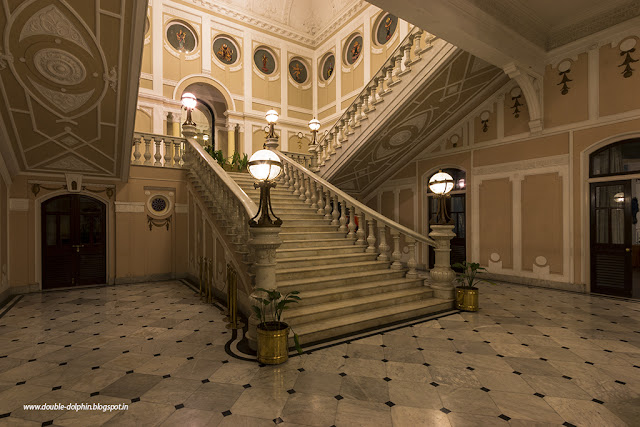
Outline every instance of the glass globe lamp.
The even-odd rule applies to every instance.
[[[438,211],[436,217],[430,221],[431,224],[446,225],[452,224],[451,219],[447,213],[446,204],[446,199],[454,186],[454,181],[452,176],[445,172],[440,171],[433,175],[429,180],[429,188],[434,194],[438,201]]]
[[[254,153],[250,158],[248,164],[249,173],[258,181],[254,184],[254,188],[260,188],[260,202],[258,211],[254,217],[248,222],[251,227],[280,227],[283,221],[273,213],[270,197],[270,189],[276,186],[275,179],[283,172],[282,163],[277,154],[273,151],[267,149],[263,149]]]

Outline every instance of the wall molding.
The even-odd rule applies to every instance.
[[[145,202],[129,202],[115,201],[115,213],[141,213],[145,211]]]
[[[14,212],[28,212],[29,210],[29,199],[25,198],[10,198],[9,201],[9,211]]]
[[[568,166],[570,158],[568,154],[559,155],[506,163],[478,167],[472,168],[471,173],[474,176],[478,176],[519,171],[525,171],[535,169],[559,166]]]

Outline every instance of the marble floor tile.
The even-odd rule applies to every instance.
[[[391,415],[393,426],[430,426],[447,427],[451,425],[446,414],[439,410],[435,409],[430,409],[402,406],[395,406],[391,408]]]
[[[274,423],[271,419],[267,419],[256,417],[252,417],[241,415],[234,414],[230,414],[222,419],[220,422],[215,424],[211,423],[207,426],[212,427],[215,425],[219,427],[273,427]]]
[[[100,395],[104,395],[128,399],[138,398],[152,388],[163,379],[161,376],[138,373],[132,373],[124,376],[100,391]]]
[[[438,410],[443,407],[437,388],[428,383],[419,383],[404,381],[393,380],[389,382],[389,400],[395,404],[407,407],[434,409]]]
[[[362,344],[361,341],[357,341],[348,345],[347,351],[347,355],[351,358],[382,360],[384,357],[384,349],[380,345]]]
[[[349,399],[341,399],[338,403],[335,426],[371,427],[392,427],[391,408],[383,403],[367,402]]]
[[[142,395],[140,397],[141,401],[145,401],[173,406],[184,403],[202,384],[200,380],[195,380],[170,377],[168,378],[164,378],[158,383]]]
[[[394,380],[418,382],[431,382],[432,378],[430,373],[428,367],[423,364],[416,364],[397,362],[390,362],[385,363],[386,371],[386,376]]]
[[[299,374],[293,387],[296,392],[334,397],[333,396],[339,395],[343,377],[337,374],[329,374],[311,371],[304,371]]]
[[[443,385],[436,388],[444,408],[455,413],[468,413],[481,415],[496,416],[500,415],[501,411],[495,404],[487,392],[480,389]]]
[[[155,426],[159,425],[177,410],[173,407],[147,402],[140,402],[129,404],[128,410],[122,412],[103,424],[104,426],[123,427]]]
[[[547,361],[538,359],[515,357],[505,357],[504,361],[510,365],[515,370],[524,373],[534,375],[540,375],[561,376],[560,372],[556,369]]]
[[[342,397],[355,400],[377,402],[383,403],[389,401],[388,382],[381,378],[374,378],[359,376],[348,375],[343,378],[341,386],[340,393]]]
[[[604,405],[588,400],[582,400],[553,397],[544,397],[544,399],[563,419],[572,424],[588,427],[595,427],[608,426],[606,427],[626,426],[626,423],[609,411]]]
[[[386,368],[385,363],[381,360],[355,359],[350,358],[345,360],[342,372],[347,373],[348,375],[372,377],[375,378],[384,378],[386,375]]]
[[[338,402],[333,396],[323,396],[312,394],[300,393],[296,390],[287,401],[282,411],[281,418],[287,423],[294,423],[303,425],[320,426],[326,426],[335,424],[335,421]]]
[[[224,418],[222,414],[215,412],[206,411],[195,409],[183,408],[172,413],[161,425],[163,427],[204,427],[210,425],[217,425]]]
[[[290,394],[283,390],[275,392],[268,390],[255,387],[251,387],[246,389],[240,396],[230,410],[234,414],[244,415],[252,417],[275,419],[281,416],[284,407],[290,395]]]
[[[509,427],[510,423],[503,419],[493,416],[482,415],[459,412],[455,412],[447,414],[451,427],[485,427],[489,426],[494,427]],[[533,424],[529,427],[534,427]]]
[[[484,387],[490,390],[501,391],[507,391],[519,393],[532,394],[536,392],[533,389],[521,376],[510,372],[486,370],[475,370],[474,374],[481,384]]]
[[[591,396],[577,385],[576,385],[575,381],[564,378],[559,378],[551,376],[541,375],[530,375],[524,374],[520,377],[536,392],[546,396],[571,398],[578,399],[585,399],[590,400]]]
[[[203,384],[184,400],[185,407],[190,408],[216,412],[221,413],[230,409],[236,402],[245,389],[241,386],[232,384],[225,384],[209,382]]]
[[[473,372],[464,368],[445,366],[438,367],[436,366],[430,366],[429,371],[434,382],[439,384],[443,384],[460,387],[466,387],[479,388],[481,387],[480,383],[473,373]]]
[[[539,421],[553,423],[562,424],[563,420],[544,399],[533,395],[498,391],[490,391],[488,393],[498,407],[502,414],[514,419],[519,419],[531,421]]]

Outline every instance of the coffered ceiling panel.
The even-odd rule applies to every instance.
[[[133,122],[138,87],[146,1],[94,0],[37,0],[5,1],[0,8],[0,92],[0,118],[11,147],[9,155],[21,172],[46,172],[50,173],[76,171],[96,176],[127,179]],[[8,147],[4,146],[2,154],[6,156]]]
[[[342,189],[356,195],[365,195],[430,145],[445,131],[475,108],[489,95],[507,82],[508,78],[503,71],[464,51],[459,51],[447,64],[440,67],[422,87],[415,90],[413,94],[392,116],[388,121],[380,126],[380,130],[357,151],[351,154],[350,159],[329,179],[333,184]]]

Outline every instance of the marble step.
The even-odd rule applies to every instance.
[[[405,303],[422,300],[429,298],[433,295],[433,291],[429,288],[421,286],[365,296],[299,307],[293,306],[286,311],[286,321],[294,325],[318,321],[339,316],[343,316]]]
[[[283,241],[279,249],[288,249],[309,248],[313,247],[314,248],[329,246],[343,246],[350,241],[346,239],[341,237],[342,238],[328,238],[312,240],[293,240]]]
[[[353,272],[323,277],[300,278],[289,280],[279,280],[277,283],[278,289],[282,292],[288,292],[295,290],[302,292],[337,287],[352,285],[362,283],[367,283],[404,278],[406,270],[397,270],[385,269],[381,270]]]
[[[293,232],[281,231],[279,235],[282,241],[299,240],[313,240],[332,239],[345,238],[346,233],[338,231],[311,231],[307,230],[306,232]]]
[[[280,248],[276,250],[277,263],[284,261],[290,258],[312,257],[327,254],[325,253],[338,254],[345,254],[362,253],[366,249],[362,246],[357,246],[351,243],[343,246],[328,246],[284,249]]]
[[[436,298],[429,298],[422,300],[409,302],[341,316],[305,323],[290,322],[296,333],[300,336],[300,340],[303,345],[354,334],[372,328],[378,328],[388,324],[414,319],[436,313],[453,309],[453,300],[447,300]],[[293,340],[291,336],[289,344],[293,347]]]
[[[293,216],[288,220],[286,224],[283,224],[283,227],[307,227],[310,229],[317,226],[321,226],[330,225],[331,220],[326,219],[321,215],[317,213],[318,217],[311,219],[298,219]],[[337,226],[331,226],[335,228],[339,226]]]
[[[283,223],[281,227],[281,232],[290,233],[304,233],[312,231],[313,232],[334,232],[338,230],[338,226],[333,226],[325,222],[321,224],[316,224],[304,226],[298,226],[289,222],[291,221],[286,221],[285,222],[283,218]]]
[[[281,269],[276,271],[276,280],[281,281],[297,279],[315,278],[319,281],[326,277],[343,274],[350,272],[369,272],[377,270],[387,270],[389,266],[390,262],[378,261],[373,261],[351,262],[338,265],[307,266],[303,267]]]
[[[349,284],[344,286],[325,288],[300,292],[301,300],[297,306],[304,306],[361,297],[405,289],[420,287],[425,287],[423,279],[414,279],[398,278],[400,279],[385,280],[355,284]]]
[[[332,253],[328,255],[320,255],[281,259],[277,258],[276,271],[293,268],[301,268],[307,266],[326,266],[365,261],[375,261],[378,255],[375,253],[364,253],[338,254]]]

